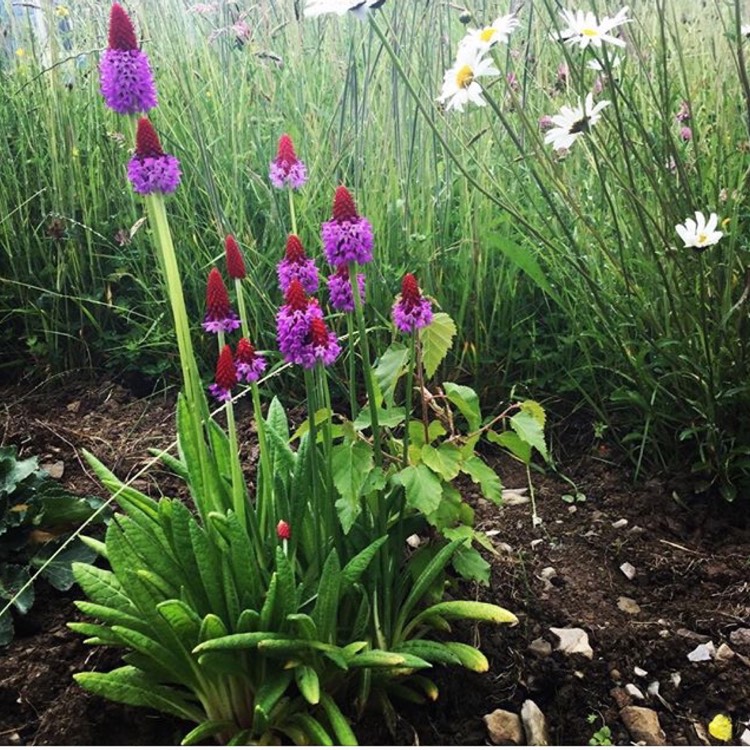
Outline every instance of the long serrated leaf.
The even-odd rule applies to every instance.
[[[532,411],[526,411],[522,410],[510,418],[510,422],[511,426],[521,440],[525,441],[539,452],[545,460],[549,460],[547,448],[544,436],[544,430],[539,420]]]
[[[320,681],[317,672],[311,666],[305,665],[301,665],[295,668],[295,681],[300,692],[307,702],[311,705],[317,705],[320,701]]]
[[[324,564],[317,593],[317,599],[311,615],[316,624],[322,640],[328,640],[332,642],[335,638],[337,616],[341,581],[340,576],[341,570],[338,556],[336,550],[332,549]]]
[[[358,582],[383,544],[387,541],[388,537],[384,536],[377,539],[356,555],[346,564],[341,572],[342,586],[343,590],[345,591],[354,584]]]
[[[188,733],[181,741],[181,745],[186,746],[201,744],[205,740],[212,737],[217,737],[220,733],[224,733],[236,729],[236,725],[233,721],[221,720],[209,720],[204,721]]]
[[[122,611],[128,614],[137,614],[132,602],[125,592],[116,575],[111,571],[104,570],[85,563],[73,563],[72,568],[76,580],[88,597],[96,603]]]
[[[446,620],[464,619],[501,624],[515,625],[518,621],[517,617],[509,611],[491,603],[467,601],[446,601],[429,607],[418,614],[403,631],[405,636],[426,620],[433,616],[438,616]]]
[[[502,484],[500,479],[496,472],[481,459],[477,456],[471,456],[462,462],[462,470],[470,476],[473,482],[479,484],[483,495],[485,498],[497,504],[502,503]]]
[[[338,745],[343,746],[358,746],[358,741],[348,721],[341,711],[336,703],[328,693],[323,692],[321,696],[321,703],[328,719],[329,724],[333,730]]]

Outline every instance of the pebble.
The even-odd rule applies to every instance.
[[[731,659],[735,656],[735,652],[725,643],[722,643],[718,648],[715,655],[716,660],[723,661],[727,661]]]
[[[733,645],[743,647],[750,648],[750,628],[740,628],[735,630],[730,634],[729,639]]]
[[[645,697],[643,693],[636,685],[630,683],[625,686],[625,690],[628,695],[633,698],[639,700],[645,700]]]
[[[635,675],[638,677],[644,677],[648,675],[648,672],[640,667],[636,666],[633,670]]]
[[[55,461],[57,462],[46,463],[41,465],[41,469],[47,472],[52,479],[58,480],[62,478],[65,469],[65,465],[63,461]]]
[[[543,539],[535,539],[531,541],[530,546],[534,549],[543,543]]]
[[[508,553],[512,553],[513,549],[512,549],[511,545],[506,542],[501,542],[496,545],[498,551]]]
[[[610,676],[613,681],[619,682],[622,678],[621,672],[618,669],[614,668],[610,671]]]
[[[632,704],[632,698],[623,687],[615,687],[610,691],[610,695],[615,701],[619,709],[621,709]]]
[[[574,514],[578,512],[578,508],[576,506],[572,505],[568,507],[568,510],[569,514]]]
[[[629,523],[627,519],[623,518],[617,521],[612,523],[612,528],[616,529],[620,529],[626,527]]]
[[[20,734],[18,732],[14,732],[7,736],[7,741],[8,745],[13,746],[21,745],[22,743]]]
[[[499,745],[521,745],[525,744],[522,724],[521,719],[518,714],[500,709],[498,709],[484,716],[483,719],[487,727],[490,741],[494,744]]]
[[[750,729],[746,729],[742,734],[739,739],[741,746],[750,746]]]
[[[647,690],[648,695],[655,697],[660,697],[660,681],[653,681],[648,685]]]
[[[681,675],[679,672],[675,672],[671,674],[670,678],[675,688],[677,688],[680,686],[682,679]]]
[[[617,602],[617,607],[625,613],[634,615],[640,613],[641,609],[637,602],[631,598],[623,596],[619,596]]]
[[[636,575],[636,568],[627,561],[620,566],[620,570],[629,580],[633,580]]]
[[[552,645],[545,639],[540,637],[532,641],[529,645],[528,649],[530,653],[541,658],[546,658],[552,653]]]
[[[545,716],[534,701],[527,699],[523,704],[521,710],[521,716],[526,738],[526,743],[530,746],[545,746],[549,745],[549,741]]]
[[[408,546],[414,549],[418,548],[421,544],[421,539],[418,534],[413,534],[407,538],[406,542]]]
[[[549,629],[560,641],[556,648],[560,652],[571,654],[581,653],[589,659],[593,659],[593,651],[589,643],[588,635],[582,628],[557,628],[551,627]]]
[[[687,655],[688,660],[692,662],[696,662],[709,661],[713,659],[716,653],[715,647],[712,641],[707,642],[699,645]]]
[[[620,709],[620,718],[634,741],[650,746],[662,746],[666,744],[666,738],[659,722],[658,714],[650,708],[632,706],[628,706]]]

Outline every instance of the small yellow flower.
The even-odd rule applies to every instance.
[[[730,217],[726,217],[721,223],[722,228],[725,229],[728,227],[731,222],[731,218]]]
[[[708,731],[711,736],[723,742],[731,741],[732,737],[732,722],[730,717],[722,713],[716,715],[708,725]]]
[[[16,56],[19,58],[24,58],[27,54],[24,48],[20,48],[16,50]]]
[[[77,147],[73,147],[71,150],[71,156],[74,158],[79,158],[80,156],[80,151]]]
[[[57,5],[54,11],[57,16],[61,18],[66,18],[70,15],[70,11],[68,7],[63,5]]]

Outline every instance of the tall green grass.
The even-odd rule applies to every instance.
[[[374,18],[393,49],[404,78],[373,27],[350,18],[297,21],[292,0],[248,5],[249,35],[238,41],[226,4],[212,14],[187,13],[177,0],[130,4],[158,75],[160,104],[153,117],[169,149],[181,158],[185,182],[172,200],[177,248],[185,262],[188,306],[199,325],[206,271],[220,255],[222,235],[231,230],[247,250],[252,321],[260,346],[274,348],[275,265],[283,249],[286,203],[269,187],[266,170],[280,132],[290,132],[312,176],[298,203],[301,234],[309,252],[319,252],[318,229],[337,183],[346,182],[376,229],[376,260],[368,282],[368,298],[384,337],[397,280],[408,269],[457,321],[461,338],[451,367],[491,396],[519,383],[551,395],[572,395],[624,444],[638,470],[686,460],[731,498],[748,476],[748,395],[747,216],[747,107],[740,75],[738,21],[733,5],[701,5],[673,0],[631,2],[632,23],[623,30],[628,46],[599,97],[613,101],[601,123],[560,162],[543,142],[536,121],[583,96],[595,80],[579,53],[548,38],[560,23],[557,2],[541,0],[521,6],[521,27],[495,55],[503,76],[487,85],[490,107],[443,115],[435,101],[463,30],[457,5],[421,0],[390,2]],[[121,185],[130,136],[98,100],[97,49],[105,45],[108,6],[78,2],[71,9],[73,50],[57,44],[9,61],[0,90],[0,279],[0,307],[11,364],[28,361],[29,352],[40,366],[61,369],[91,365],[167,376],[174,364],[174,343],[163,320],[165,306],[143,224],[125,245],[118,241],[143,215],[138,201]],[[723,241],[700,256],[682,247],[673,227],[698,209],[728,218]],[[690,103],[693,140],[682,142],[674,116],[683,100]],[[487,0],[472,4],[473,24],[488,22],[507,9]],[[580,2],[602,15],[618,10],[612,4]],[[520,89],[506,87],[504,75],[513,72]],[[557,76],[561,62],[570,70],[564,81]]]

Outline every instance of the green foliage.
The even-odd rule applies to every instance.
[[[34,603],[34,589],[30,578],[35,570],[55,588],[61,591],[68,591],[74,583],[72,564],[78,561],[93,561],[98,554],[80,538],[69,538],[73,530],[97,516],[100,521],[109,518],[102,501],[95,497],[77,497],[67,492],[41,468],[36,457],[19,460],[15,446],[0,447],[0,647],[10,642],[14,634],[11,603],[20,615],[27,613]]]

